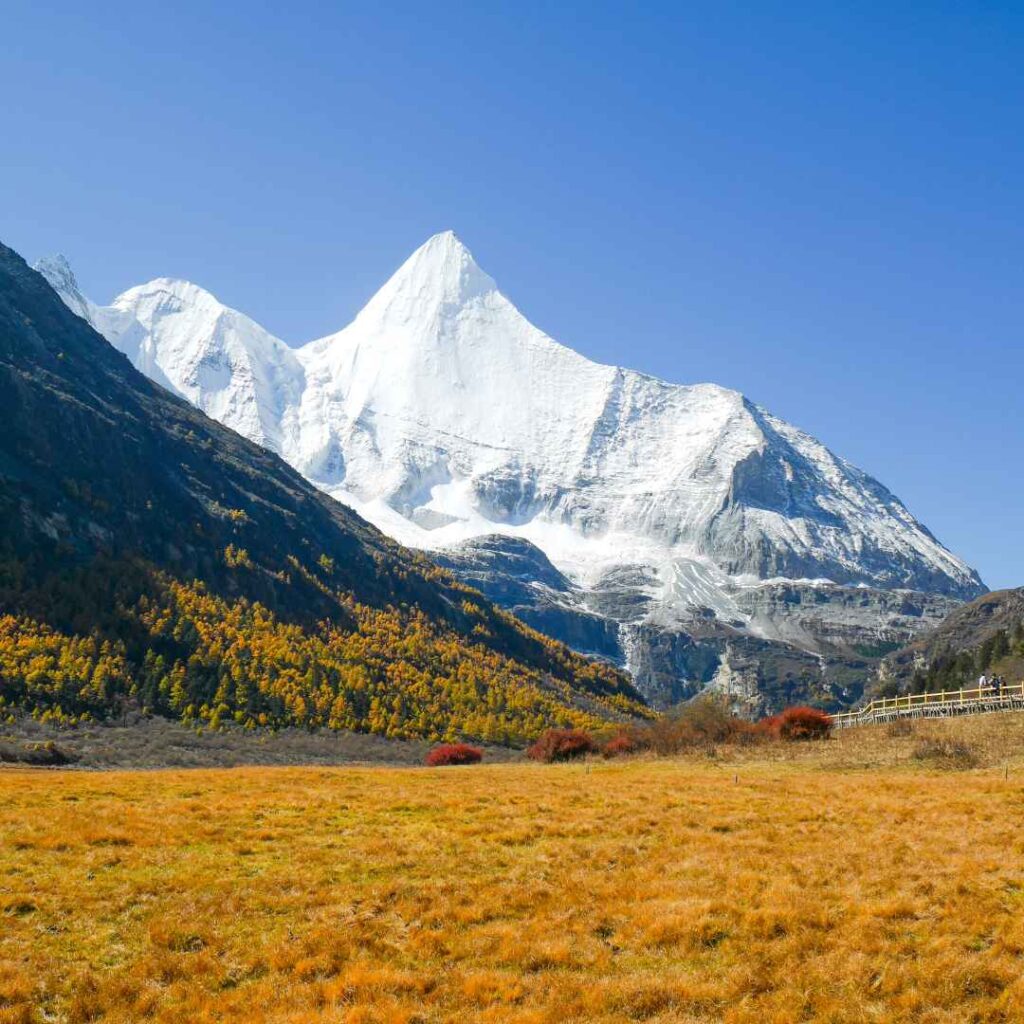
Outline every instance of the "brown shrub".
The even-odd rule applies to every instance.
[[[889,737],[894,738],[900,738],[913,735],[914,731],[914,724],[912,720],[904,718],[895,718],[887,727],[886,732]]]
[[[651,750],[661,755],[673,755],[684,751],[701,749],[711,752],[718,743],[749,743],[759,738],[751,723],[733,714],[726,701],[710,696],[696,699],[676,712],[666,715],[647,726],[641,727],[636,731],[638,748]]]
[[[59,766],[73,763],[77,758],[72,754],[60,747],[51,740],[39,742],[16,743],[0,742],[0,762],[18,763],[39,766]]]
[[[545,732],[527,750],[527,756],[534,760],[548,763],[566,761],[581,757],[596,750],[596,745],[590,734],[583,730],[575,729],[550,729]]]
[[[934,762],[941,766],[957,770],[965,770],[975,767],[978,763],[978,758],[973,748],[963,741],[947,738],[925,738],[918,743],[913,752],[912,757],[917,760]]]
[[[466,743],[456,743],[454,744],[442,744],[432,749],[428,754],[425,761],[426,765],[433,767],[477,764],[483,759],[483,751]]]

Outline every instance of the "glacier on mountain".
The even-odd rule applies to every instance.
[[[984,590],[976,573],[939,543],[886,488],[805,434],[729,389],[710,384],[674,385],[630,370],[594,363],[545,335],[516,310],[451,231],[421,245],[344,329],[294,349],[194,284],[163,278],[129,289],[104,308],[83,297],[65,260],[55,258],[36,265],[70,306],[127,355],[138,368],[227,425],[279,453],[308,478],[406,545],[438,550],[496,534],[532,543],[585,594],[626,569],[643,581],[644,617],[669,625],[708,614],[754,635],[781,639],[786,630],[758,610],[750,592],[800,581],[802,587],[902,590],[966,599]]]

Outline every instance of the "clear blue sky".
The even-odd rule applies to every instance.
[[[1024,7],[996,3],[579,5],[519,4],[220,4],[31,4],[8,0],[0,45],[0,237],[30,259],[63,250],[90,296],[104,302],[129,285],[163,274],[193,279],[295,344],[341,327],[414,247],[438,230],[453,228],[521,310],[548,333],[597,360],[624,364],[680,383],[710,380],[742,390],[881,479],[948,545],[976,566],[990,586],[1024,585],[1024,287]]]

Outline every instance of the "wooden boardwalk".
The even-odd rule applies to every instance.
[[[1024,680],[997,688],[989,686],[875,699],[863,707],[856,710],[832,715],[833,725],[838,728],[892,721],[903,718],[922,718],[945,717],[1006,711],[1024,711]]]

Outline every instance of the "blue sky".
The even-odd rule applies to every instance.
[[[413,248],[439,229],[453,228],[518,307],[544,330],[587,355],[684,383],[709,380],[742,390],[881,479],[951,548],[976,566],[990,586],[1024,585],[1024,336],[1024,7],[996,3],[561,5],[289,4],[30,4],[8,0],[0,48],[0,237],[30,259],[59,250],[68,254],[87,293],[102,302],[129,285],[163,274],[193,279],[295,344],[341,327]]]

